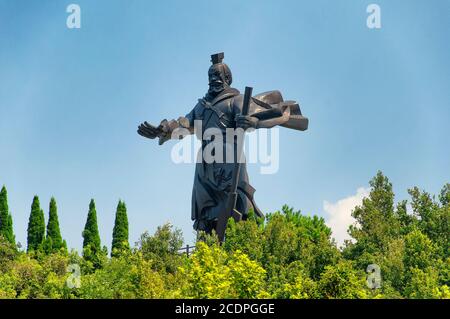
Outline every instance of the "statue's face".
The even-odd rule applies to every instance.
[[[208,72],[209,84],[209,93],[213,95],[216,95],[223,91],[228,85],[225,81],[225,76],[222,72],[222,67],[221,69],[219,65],[215,65],[211,66]]]

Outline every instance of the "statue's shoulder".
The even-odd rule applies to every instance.
[[[234,88],[228,88],[225,90],[219,95],[211,101],[211,104],[214,105],[224,101],[233,99],[240,95],[240,91]]]

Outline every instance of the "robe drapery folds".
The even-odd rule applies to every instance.
[[[218,216],[225,210],[231,186],[232,173],[235,166],[234,162],[230,162],[225,160],[230,152],[237,153],[237,143],[226,140],[226,128],[236,128],[235,116],[242,113],[243,97],[237,89],[227,88],[213,99],[208,96],[199,100],[193,110],[185,116],[189,121],[190,127],[194,127],[195,121],[201,121],[201,132],[196,132],[202,143],[201,153],[212,140],[203,139],[205,131],[209,129],[219,129],[222,133],[223,162],[206,163],[202,155],[200,160],[196,165],[192,196],[192,210],[191,219],[195,220],[194,227],[197,230],[211,231]],[[256,117],[261,121],[265,121],[278,117],[278,122],[283,118],[281,126],[302,130],[307,129],[308,119],[302,116],[298,104],[292,101],[283,101],[280,91],[271,91],[257,95],[251,99],[249,114]],[[264,216],[255,203],[253,196],[256,189],[250,186],[245,161],[241,166],[238,181],[238,197],[236,205],[236,209],[242,214],[244,219],[248,216],[248,212],[251,207],[257,216]]]

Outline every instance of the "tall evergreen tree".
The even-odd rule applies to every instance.
[[[127,211],[125,203],[121,201],[119,201],[116,212],[115,221],[113,232],[111,255],[113,257],[117,257],[123,252],[129,249],[129,244],[128,240],[129,232],[129,226],[128,222]]]
[[[31,211],[29,219],[27,234],[27,241],[28,245],[27,250],[28,252],[35,251],[41,249],[45,238],[45,226],[44,213],[42,209],[40,208],[40,204],[38,196],[34,196],[33,202],[31,207]]]
[[[84,230],[82,234],[83,238],[83,257],[87,260],[92,261],[95,267],[98,265],[99,261],[98,255],[102,252],[101,248],[101,244],[98,227],[96,210],[95,203],[92,198],[89,206],[89,210],[87,219]]]
[[[362,200],[362,204],[353,210],[352,215],[356,220],[357,224],[349,226],[349,234],[360,244],[365,244],[374,251],[382,250],[386,248],[386,244],[390,239],[395,238],[399,235],[400,224],[396,216],[394,204],[394,195],[392,185],[387,177],[379,170],[377,174],[369,183],[371,187],[370,195]]]
[[[46,237],[48,252],[57,252],[61,250],[61,248],[66,248],[65,243],[62,238],[60,230],[56,201],[54,197],[52,197],[50,202],[49,209],[49,217],[47,227],[47,233]]]
[[[7,191],[5,186],[3,186],[0,192],[0,235],[10,243],[14,245],[15,243],[15,237],[13,232],[12,217],[9,211],[7,195]]]

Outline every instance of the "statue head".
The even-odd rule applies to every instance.
[[[211,54],[211,58],[212,66],[208,69],[209,88],[208,92],[212,97],[216,96],[231,85],[232,81],[232,74],[230,68],[224,63],[222,61],[224,57],[224,52],[212,55]]]

